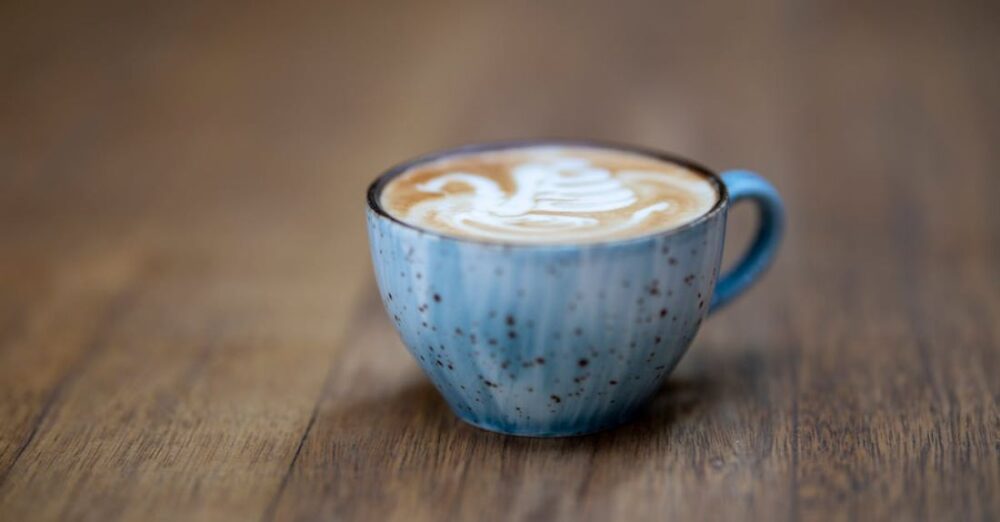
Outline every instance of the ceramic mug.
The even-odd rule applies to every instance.
[[[470,424],[499,433],[529,436],[564,436],[585,434],[620,425],[634,416],[653,396],[691,343],[705,318],[748,288],[774,258],[783,230],[783,206],[775,188],[758,175],[747,171],[729,171],[718,175],[695,163],[668,154],[626,146],[576,141],[534,141],[470,146],[429,155],[391,168],[372,183],[368,191],[367,223],[376,278],[385,308],[407,348],[456,414]],[[528,145],[582,145],[636,153],[679,164],[699,173],[716,185],[720,199],[710,211],[680,227],[633,238],[581,244],[510,244],[453,237],[405,224],[389,215],[379,204],[381,191],[391,179],[415,165],[460,153],[497,150]],[[752,201],[760,211],[760,227],[748,251],[730,272],[719,275],[728,209],[740,200]]]

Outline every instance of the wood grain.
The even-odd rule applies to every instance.
[[[327,3],[305,1],[266,5],[13,2],[0,5],[0,389],[0,520],[1000,520],[1000,215],[996,211],[1000,89],[996,3],[844,2],[553,3]],[[362,215],[364,186],[384,167],[416,154],[465,142],[535,136],[587,137],[629,142],[681,152],[717,168],[744,167],[762,171],[782,190],[790,210],[789,236],[771,274],[750,295],[707,323],[692,349],[643,418],[621,429],[583,438],[556,440],[507,438],[460,424],[409,358],[380,308],[369,268]],[[754,216],[737,208],[731,222],[730,257],[745,243]]]

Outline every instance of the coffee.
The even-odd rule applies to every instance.
[[[697,219],[713,208],[719,197],[715,182],[706,175],[687,167],[638,153],[584,146],[533,145],[481,152],[462,153],[415,165],[392,179],[381,192],[380,205],[392,216],[410,225],[443,234],[487,241],[522,243],[574,243],[603,241],[640,236],[675,228]]]

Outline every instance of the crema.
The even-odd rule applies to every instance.
[[[714,181],[707,176],[684,166],[637,153],[587,146],[547,146],[531,145],[484,152],[462,153],[415,165],[393,178],[382,190],[379,203],[390,215],[410,225],[447,235],[507,243],[572,243],[605,241],[646,235],[678,227],[703,215],[713,208],[719,197]]]

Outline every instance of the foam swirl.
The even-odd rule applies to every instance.
[[[488,240],[519,242],[560,242],[601,240],[639,235],[683,224],[708,211],[717,199],[715,188],[706,178],[680,166],[629,153],[580,147],[527,147],[500,151],[457,156],[413,168],[394,179],[382,193],[382,206],[395,217],[416,226],[445,233]]]

